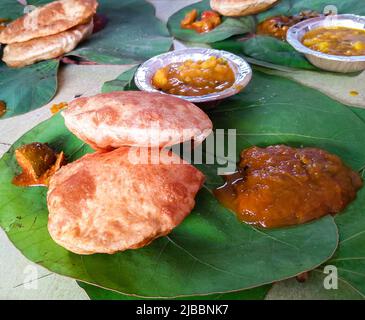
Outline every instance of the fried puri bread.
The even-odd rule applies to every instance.
[[[24,42],[33,39],[57,34],[81,24],[86,24],[92,17],[95,13],[98,5],[96,0],[62,0],[52,2],[42,7],[40,7],[7,25],[5,29],[0,32],[0,43],[9,44],[19,42]]]
[[[48,230],[54,241],[68,250],[78,254],[106,253],[110,254],[129,249],[136,249],[146,245],[156,238],[170,233],[191,211],[195,204],[194,198],[204,181],[204,175],[193,166],[184,162],[174,154],[161,151],[162,157],[172,157],[173,161],[180,161],[180,164],[134,164],[130,162],[128,154],[131,148],[123,147],[107,153],[96,153],[87,155],[76,161],[61,168],[51,179],[47,199],[49,214]]]
[[[52,36],[48,36],[27,41],[26,42],[10,44],[5,47],[3,55],[3,61],[10,67],[23,67],[39,61],[51,59],[59,57],[71,51],[82,41],[91,35],[93,30],[93,23],[92,21],[87,24],[77,26],[71,29]]]
[[[216,11],[225,16],[243,16],[255,14],[266,10],[279,1],[277,0],[210,0],[210,5],[212,9]]]
[[[86,98],[79,98],[69,103],[69,107],[62,112],[67,128],[77,136],[97,150],[109,150],[123,146],[160,147],[171,146],[185,141],[194,140],[196,144],[200,143],[211,133],[212,124],[208,116],[200,109],[190,102],[171,96],[159,93],[152,93],[136,91],[126,91],[124,92],[113,92]]]

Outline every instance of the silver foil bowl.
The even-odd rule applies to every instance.
[[[365,29],[365,17],[349,14],[345,14],[341,15],[336,15],[324,16],[303,21],[289,28],[287,35],[287,41],[299,52],[303,53],[310,62],[319,68],[330,71],[344,73],[355,72],[365,70],[365,56],[343,56],[331,55],[312,50],[301,43],[302,38],[308,31],[322,27],[345,27],[359,29]]]
[[[152,79],[157,70],[170,64],[173,63],[183,62],[189,59],[194,61],[201,60],[205,60],[212,56],[215,56],[219,58],[225,58],[235,75],[235,83],[229,88],[223,91],[200,96],[185,96],[175,95],[175,96],[193,103],[202,103],[220,100],[236,94],[246,87],[252,77],[252,70],[248,63],[243,59],[231,53],[225,51],[201,48],[187,48],[189,49],[177,50],[156,56],[147,61],[139,67],[135,75],[135,82],[138,88],[141,90],[149,92],[163,92],[155,88],[152,84]]]

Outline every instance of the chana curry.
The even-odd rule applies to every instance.
[[[345,27],[321,27],[307,32],[302,39],[302,43],[307,47],[313,50],[332,55],[343,56],[365,56],[365,30]]]
[[[157,89],[169,94],[185,96],[199,96],[219,92],[231,87],[235,81],[235,76],[233,71],[225,59],[213,56],[205,60],[194,61],[192,60],[188,60],[184,62],[170,64],[158,70],[152,78],[152,85]]]

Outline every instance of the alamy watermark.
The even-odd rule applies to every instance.
[[[323,270],[323,273],[328,275],[324,277],[323,283],[323,287],[327,290],[337,290],[338,288],[338,270],[336,266],[332,265],[326,265]]]
[[[141,142],[138,144],[144,146],[130,147],[128,155],[128,159],[131,164],[177,164],[188,163],[196,165],[202,164],[217,165],[217,171],[219,175],[231,173],[236,170],[237,153],[236,136],[236,129],[216,129],[213,135],[211,128],[202,131],[195,129],[185,129],[181,130],[169,129],[161,129],[158,122],[154,122],[149,128],[133,128],[124,133],[127,140],[134,141],[138,136]]]

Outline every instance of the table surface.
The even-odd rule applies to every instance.
[[[4,232],[0,229],[0,299],[89,299],[84,291],[71,279],[57,275],[28,261],[10,242]],[[103,83],[115,78],[130,66],[123,65],[91,66],[68,65],[61,68],[59,76],[59,89],[53,100],[47,105],[24,115],[0,121],[0,156],[18,139],[26,132],[39,123],[47,119],[51,116],[49,109],[52,104],[73,99],[75,95],[87,96],[99,93]],[[365,72],[356,78],[349,79],[310,72],[294,72],[288,76],[307,85],[315,87],[331,96],[347,103],[365,107]],[[199,0],[149,0],[155,5],[157,16],[164,21],[173,13],[183,7]],[[268,298],[293,298],[292,293],[285,291],[284,297],[278,290],[273,290]],[[357,97],[349,97],[348,92],[355,89],[361,94]],[[35,275],[37,280],[29,282],[29,277]],[[175,41],[175,46],[182,45]]]

